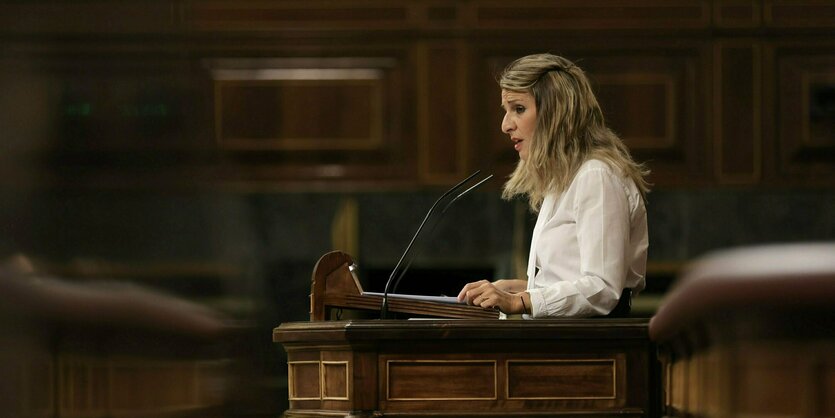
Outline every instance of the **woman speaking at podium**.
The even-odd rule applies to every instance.
[[[538,215],[532,238],[526,278],[475,282],[465,285],[458,295],[459,301],[487,308],[498,309],[507,314],[524,314],[525,318],[615,316],[628,315],[630,294],[644,289],[648,240],[645,199],[648,188],[645,178],[649,171],[633,160],[622,140],[605,125],[603,114],[584,72],[567,59],[549,54],[538,54],[520,58],[510,64],[500,76],[501,105],[505,113],[501,126],[521,159],[504,187],[502,197],[508,200],[521,195],[527,198],[530,206]]]

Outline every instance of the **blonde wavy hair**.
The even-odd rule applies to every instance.
[[[520,195],[526,196],[532,209],[538,211],[546,194],[553,192],[560,193],[568,187],[581,165],[589,159],[600,159],[634,181],[645,201],[650,186],[644,178],[650,173],[647,168],[633,160],[623,141],[605,125],[604,117],[584,71],[565,58],[550,54],[537,54],[519,58],[507,66],[498,79],[499,86],[504,90],[530,94],[535,98],[537,121],[533,139],[530,143],[528,158],[520,160],[503,188],[502,197],[509,200]]]

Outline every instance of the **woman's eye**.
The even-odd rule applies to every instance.
[[[518,106],[514,109],[516,113],[524,113],[525,109],[526,108],[522,106]]]

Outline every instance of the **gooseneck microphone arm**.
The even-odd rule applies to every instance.
[[[480,170],[475,172],[454,186],[439,197],[428,211],[396,265],[392,271],[387,281],[384,289],[380,315],[381,319],[386,319],[388,311],[388,295],[393,283],[395,288],[412,262],[412,258],[402,270],[400,269],[404,260],[410,252],[413,245],[430,217],[431,217],[439,203],[447,198],[480,173]],[[441,213],[442,216],[450,206],[454,202],[492,177],[492,174],[453,198],[445,205]]]
[[[429,232],[430,234],[440,222],[441,218],[452,205],[455,202],[463,196],[469,193],[494,176],[491,174],[451,199],[444,207],[441,211],[435,222],[430,228]],[[409,260],[401,270],[399,274],[392,284],[390,292],[394,294],[401,280],[405,275],[415,257],[415,253],[411,253]]]

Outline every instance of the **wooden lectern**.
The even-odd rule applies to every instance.
[[[333,308],[374,311],[380,312],[383,297],[376,294],[368,294],[364,292],[360,283],[354,272],[354,261],[350,256],[342,252],[336,251],[323,255],[314,268],[312,280],[310,300],[311,305],[310,316],[310,321],[318,321],[330,319],[330,312]],[[481,318],[495,319],[499,317],[499,312],[469,305],[444,303],[421,300],[399,298],[395,295],[389,295],[389,311],[403,313],[438,317],[470,319]]]
[[[361,288],[350,270],[351,257],[335,251],[322,257],[314,269],[311,299],[311,322],[284,323],[274,330],[273,339],[287,350],[290,407],[284,417],[370,417],[386,416],[409,417],[542,417],[546,416],[623,417],[657,417],[659,403],[656,360],[653,346],[647,337],[647,319],[633,319],[493,320],[495,313],[461,305],[429,304],[390,298],[392,311],[443,317],[439,319],[327,321],[327,311],[332,308],[379,309],[380,298],[363,297]],[[490,313],[490,319],[476,319],[485,312]]]

